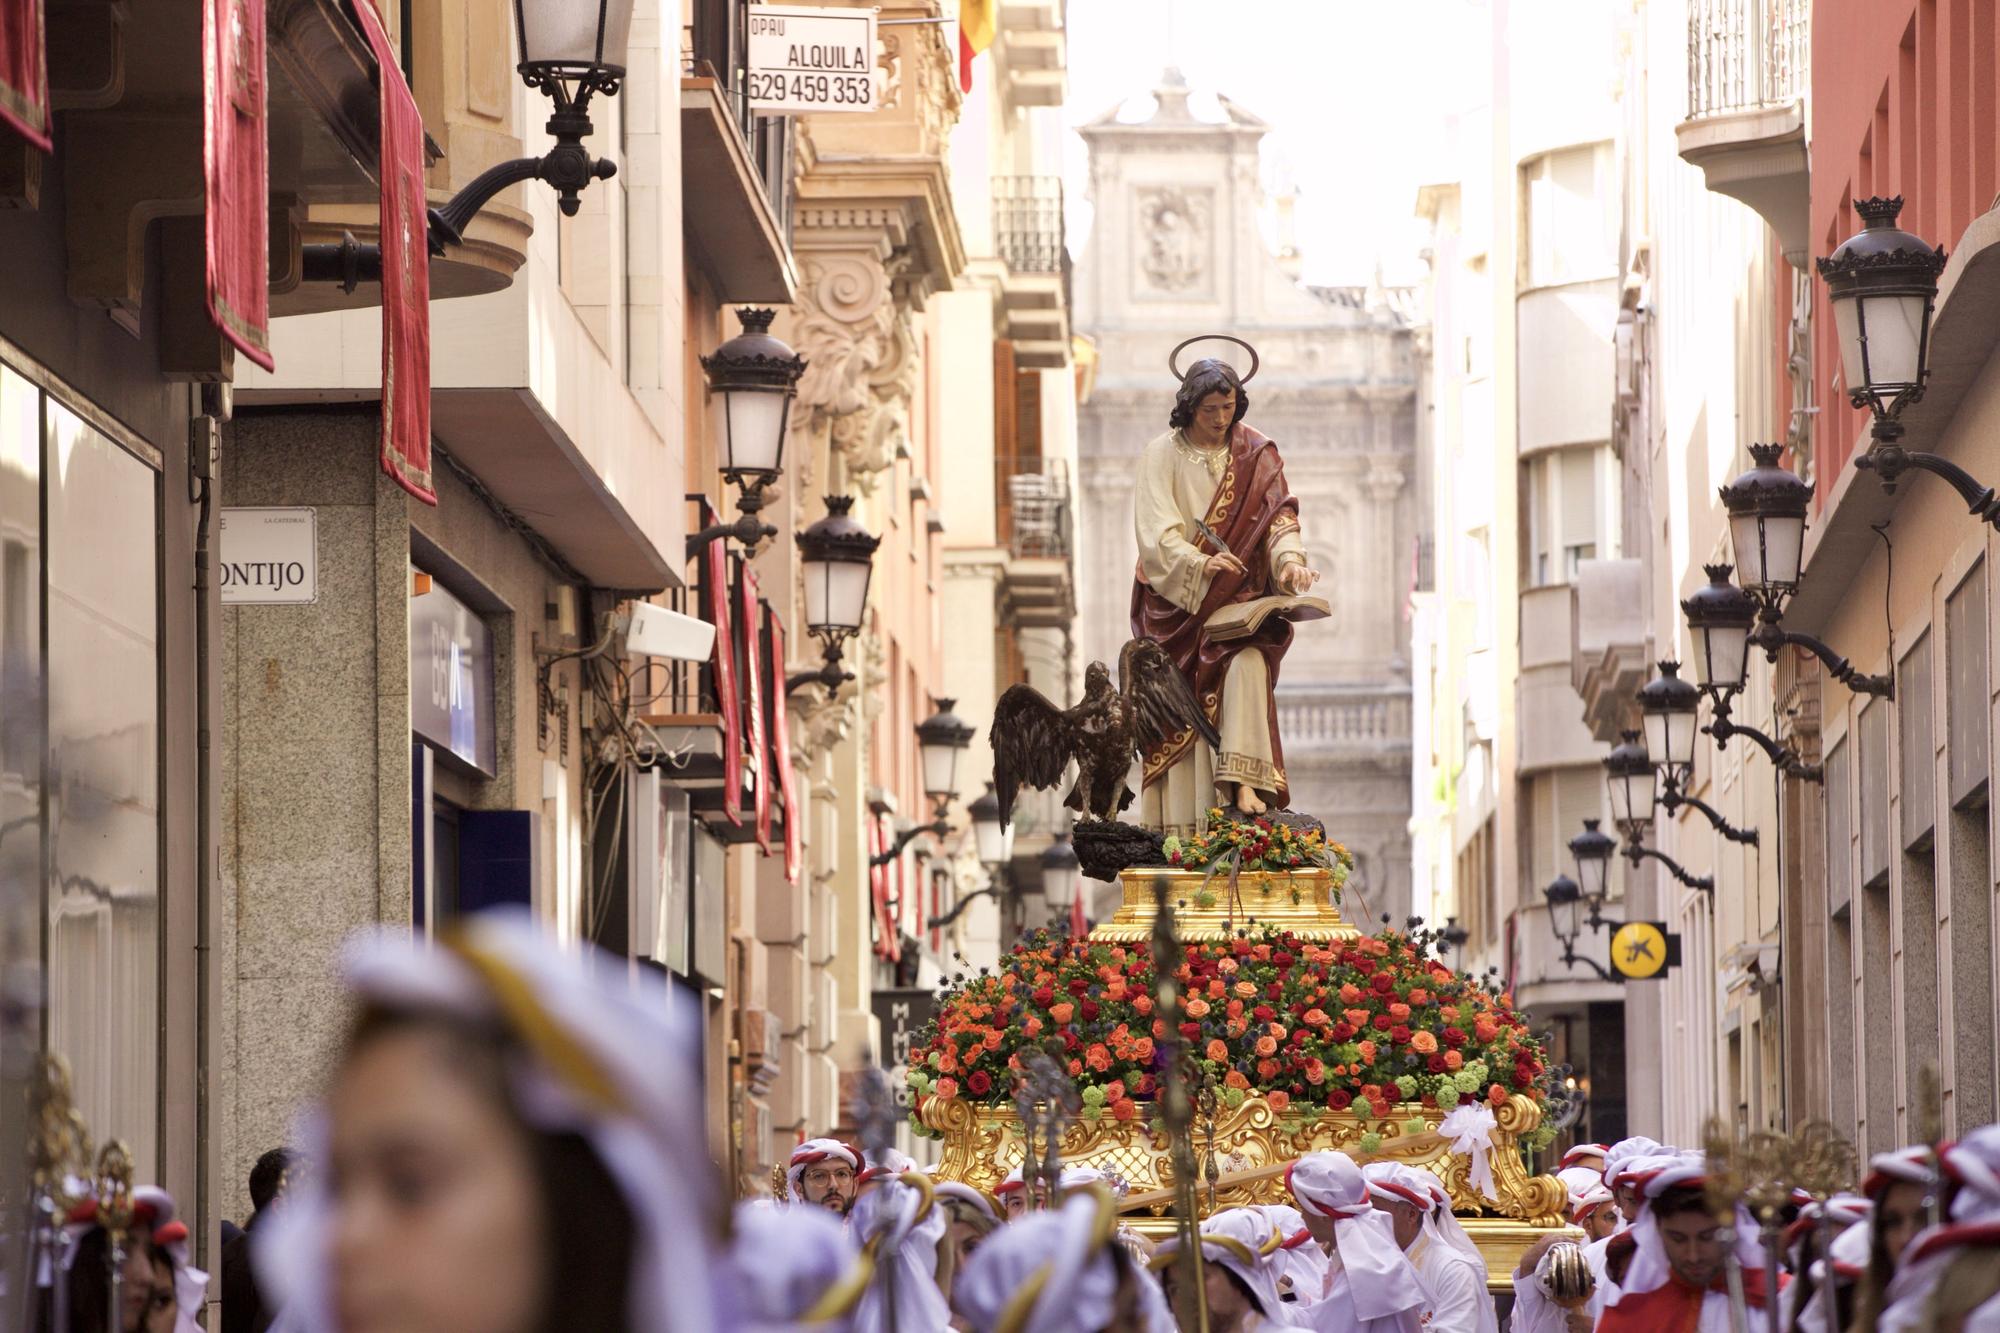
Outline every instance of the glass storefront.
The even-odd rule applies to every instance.
[[[144,1180],[159,1173],[161,1010],[161,680],[158,469],[63,399],[17,369],[0,364],[0,743],[0,959],[8,965],[8,993],[28,1003],[10,1012],[40,1012],[40,1041],[70,1062],[77,1104],[97,1141],[124,1139]]]

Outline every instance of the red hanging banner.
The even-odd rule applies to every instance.
[[[422,119],[372,0],[353,0],[353,7],[378,65],[381,113],[379,164],[383,345],[381,459],[384,470],[415,497],[430,505],[437,504],[431,475],[429,305],[427,203],[423,182],[425,137]]]
[[[269,344],[269,249],[268,148],[266,121],[265,0],[204,0],[205,175],[207,308],[212,322],[234,346],[263,369],[274,369]]]
[[[51,150],[44,13],[44,0],[0,0],[0,119],[44,153]]]
[[[771,721],[771,742],[768,761],[775,771],[785,819],[784,844],[785,875],[789,883],[796,884],[802,859],[802,841],[805,812],[796,801],[789,732],[788,704],[785,677],[787,657],[785,627],[767,603],[765,611],[769,628],[768,660]]]
[[[772,808],[770,800],[771,784],[764,769],[768,761],[760,646],[762,618],[757,578],[746,562],[741,568],[740,591],[741,632],[743,636],[745,657],[744,711],[749,721],[749,743],[756,766],[753,772],[756,839],[761,850],[768,855],[771,849]]]
[[[722,812],[732,825],[741,825],[742,736],[740,708],[735,667],[735,642],[731,628],[729,562],[725,540],[720,537],[710,542],[705,558],[706,610],[715,630],[713,666],[717,704],[722,718],[724,783]],[[702,513],[711,512],[704,503]]]

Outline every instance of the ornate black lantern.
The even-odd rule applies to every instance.
[[[920,755],[922,779],[926,796],[942,808],[958,797],[957,766],[959,758],[969,747],[977,730],[952,712],[955,701],[950,699],[936,699],[937,712],[916,726]]]
[[[1779,461],[1784,449],[1781,444],[1751,444],[1754,467],[1720,489],[1720,497],[1728,514],[1736,572],[1742,587],[1775,611],[1797,590],[1801,576],[1806,521],[1813,497],[1812,488]]]
[[[1551,924],[1557,938],[1567,949],[1574,944],[1580,933],[1579,905],[1584,895],[1578,884],[1567,876],[1560,874],[1543,889],[1549,907]]]
[[[1612,749],[1603,762],[1611,804],[1613,823],[1621,829],[1651,827],[1656,799],[1656,773],[1650,756],[1636,730],[1621,733],[1621,743]]]
[[[1853,405],[1869,407],[1877,417],[1892,415],[1921,396],[1927,379],[1930,329],[1940,275],[1947,259],[1943,247],[1932,247],[1895,224],[1904,202],[1900,197],[1870,197],[1854,205],[1866,226],[1816,265],[1827,286],[1841,352],[1843,378]]]
[[[1076,901],[1080,891],[1081,865],[1066,833],[1058,833],[1041,855],[1041,887],[1048,906],[1054,914],[1067,916]]]
[[[1704,565],[1710,582],[1680,603],[1694,644],[1693,662],[1698,686],[1718,699],[1727,700],[1744,687],[1752,632],[1759,614],[1756,601],[1731,581],[1731,565]]]
[[[1687,772],[1692,768],[1696,741],[1699,734],[1698,718],[1699,692],[1693,684],[1678,677],[1680,663],[1662,660],[1658,665],[1661,673],[1637,692],[1646,747],[1656,763],[1665,766],[1670,774]]]
[[[1617,841],[1601,831],[1597,819],[1585,819],[1584,831],[1570,839],[1568,845],[1577,866],[1582,895],[1590,901],[1594,917],[1607,898],[1609,864],[1617,848]]]
[[[1002,828],[999,802],[993,784],[988,782],[984,793],[969,804],[968,811],[974,833],[978,858],[982,864],[990,869],[997,867],[1010,859],[1012,828]]]
[[[761,490],[780,476],[791,403],[806,362],[786,344],[769,333],[776,311],[766,308],[745,308],[738,312],[742,330],[701,361],[711,391],[723,400],[724,426],[719,468],[724,479],[742,489],[746,513],[761,507]],[[751,496],[758,495],[760,503],[751,504]]]

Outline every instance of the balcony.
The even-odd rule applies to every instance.
[[[1279,732],[1283,737],[1288,758],[1330,752],[1339,757],[1408,752],[1412,739],[1409,690],[1376,687],[1310,686],[1295,688],[1281,686],[1276,699]]]
[[[1005,269],[1000,293],[1007,338],[1015,344],[1015,364],[1022,369],[1052,369],[1066,366],[1069,354],[1070,261],[1065,242],[1065,214],[1062,181],[1058,176],[996,176],[992,182],[994,248]]]
[[[1787,261],[1803,270],[1808,248],[1809,180],[1804,103],[1809,89],[1810,0],[1688,0],[1689,111],[1677,129],[1678,153],[1686,161],[1703,169],[1708,190],[1738,199],[1762,216],[1778,236]]]
[[[1003,0],[1000,6],[996,67],[1000,72],[1004,99],[1009,110],[1038,106],[1054,107],[1063,105],[1066,93],[1066,41],[1060,0]]]
[[[1583,701],[1585,723],[1598,741],[1615,744],[1621,731],[1637,724],[1633,695],[1649,676],[1645,611],[1646,601],[1641,562],[1635,559],[1581,561],[1572,589],[1572,686]]]
[[[1035,472],[1015,472],[1002,479],[1006,498],[999,527],[1008,552],[1000,590],[1003,622],[1018,627],[1065,627],[1073,620],[1075,603],[1073,571],[1073,511],[1066,465],[1054,460]]]
[[[1519,602],[1519,674],[1516,682],[1517,770],[1524,775],[1552,768],[1597,763],[1602,751],[1584,722],[1582,706],[1572,682],[1572,663],[1576,649],[1572,586],[1568,584],[1550,584],[1523,590]]]
[[[792,168],[791,119],[756,114],[747,103],[747,7],[738,0],[701,0],[680,36],[681,193],[685,228],[698,260],[712,275],[725,302],[792,303],[798,281],[790,247],[789,180]]]

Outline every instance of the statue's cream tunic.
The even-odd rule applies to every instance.
[[[1200,740],[1141,796],[1140,823],[1169,834],[1187,836],[1203,828],[1208,808],[1233,803],[1236,784],[1247,784],[1268,796],[1282,785],[1270,739],[1268,704],[1271,686],[1264,654],[1243,650],[1230,657],[1219,704],[1202,701],[1216,719],[1223,746],[1215,755]],[[1156,591],[1190,614],[1197,613],[1208,591],[1207,553],[1199,547],[1197,523],[1207,515],[1228,460],[1228,444],[1202,450],[1176,428],[1150,441],[1142,455],[1136,488],[1135,513],[1140,575]],[[1287,564],[1307,562],[1297,524],[1273,524],[1263,552],[1235,552],[1247,564],[1258,558],[1266,560],[1275,592],[1278,574]]]

